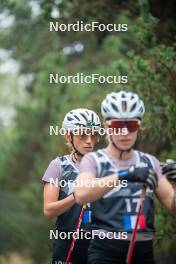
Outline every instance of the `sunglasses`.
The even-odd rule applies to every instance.
[[[90,135],[91,139],[92,140],[98,140],[99,138],[99,134],[98,133],[90,134],[89,135],[85,133],[80,133],[82,134],[78,135],[81,141],[82,140],[86,140]]]
[[[91,139],[92,140],[98,140],[99,138],[99,133],[97,131],[93,131],[90,129],[86,129],[88,130],[76,130],[75,133],[72,134],[78,137],[79,137],[80,140],[86,140],[90,135]]]
[[[111,120],[110,122],[110,126],[114,131],[123,129],[124,128],[128,128],[126,129],[130,132],[134,132],[138,130],[140,126],[140,121],[138,120]]]

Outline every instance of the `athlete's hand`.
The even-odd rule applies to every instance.
[[[128,171],[128,175],[126,176],[119,177],[119,180],[124,179],[125,179],[130,182],[138,182],[146,184],[150,189],[155,190],[155,189],[157,186],[158,177],[157,176],[154,170],[152,169],[146,168],[148,167],[142,168],[137,168],[133,166],[131,166]]]
[[[176,160],[174,160],[168,159],[170,160],[166,160],[166,162],[163,166],[162,168],[162,172],[165,176],[166,174],[166,176],[168,180],[172,180],[176,181]]]

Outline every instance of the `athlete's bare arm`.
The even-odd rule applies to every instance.
[[[70,208],[75,204],[75,200],[73,195],[68,196],[68,197],[58,201],[58,199],[60,188],[50,184],[51,183],[46,182],[44,185],[44,194],[43,192],[44,198],[44,214],[46,218],[47,219],[49,220],[62,214]]]
[[[117,175],[116,174],[112,174],[112,175],[100,178],[96,178],[95,175],[89,172],[83,172],[81,173],[80,173],[76,180],[75,195],[76,202],[79,204],[84,204],[88,202],[92,202],[97,200],[100,199],[100,198],[119,184]]]
[[[172,186],[167,179],[163,177],[160,181],[159,179],[157,190],[156,188],[156,194],[159,200],[170,210],[174,213],[176,214],[176,209],[174,205],[174,190]]]

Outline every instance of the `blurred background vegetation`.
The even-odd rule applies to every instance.
[[[88,1],[82,0],[0,0],[0,7],[0,150],[0,263],[19,264],[32,264],[49,263],[51,251],[51,242],[49,238],[49,228],[53,225],[47,223],[44,219],[42,211],[42,192],[43,186],[41,178],[50,161],[56,156],[64,154],[67,150],[62,136],[49,136],[49,125],[60,125],[65,114],[70,109],[84,106],[93,109],[100,114],[100,104],[106,93],[122,89],[135,91],[144,99],[146,106],[146,114],[144,122],[145,130],[140,136],[139,148],[155,155],[162,161],[169,157],[176,158],[176,124],[175,120],[176,112],[176,61],[175,38],[176,34],[175,19],[175,1],[152,0],[127,1],[105,0]],[[176,257],[176,219],[156,201],[157,205],[156,216],[157,235],[155,241],[155,253],[159,264],[174,264]],[[100,84],[49,84],[49,73],[72,74],[78,72],[91,73],[128,75],[128,84],[124,85]],[[104,23],[128,23],[128,29],[127,33],[95,32],[49,32],[49,21],[56,21],[68,23],[75,22],[80,19],[85,22],[96,21]]]

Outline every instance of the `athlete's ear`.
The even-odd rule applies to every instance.
[[[145,130],[145,128],[141,119],[138,119],[139,128],[139,132]]]
[[[67,142],[67,143],[71,143],[71,135],[68,131],[64,136]]]
[[[140,126],[139,131],[143,131],[147,129],[146,128],[142,122],[141,122]]]

